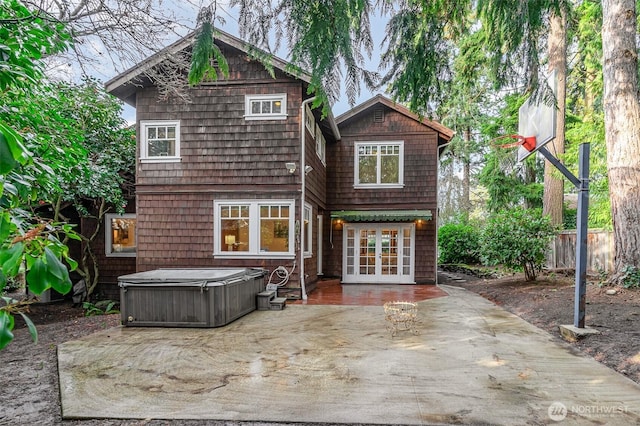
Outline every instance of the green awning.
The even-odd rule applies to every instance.
[[[347,222],[367,222],[386,221],[403,222],[419,220],[432,220],[432,214],[430,210],[366,210],[360,211],[350,210],[346,211],[335,211],[331,213],[331,219],[341,219]]]

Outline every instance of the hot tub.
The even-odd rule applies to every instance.
[[[265,278],[267,271],[262,269],[244,268],[238,269],[216,268],[214,269],[160,269],[121,276],[119,278],[122,323],[126,326],[197,327],[218,327],[223,326],[255,310],[257,294],[265,289]]]

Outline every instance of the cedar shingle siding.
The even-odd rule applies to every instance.
[[[332,189],[328,194],[328,208],[333,211],[346,210],[426,209],[432,211],[435,219],[416,224],[415,245],[415,282],[435,282],[436,264],[436,232],[437,190],[438,132],[391,108],[379,105],[338,124],[342,140],[338,143],[331,145],[328,156],[328,187]],[[396,189],[354,189],[354,143],[375,141],[404,141],[404,187]],[[342,240],[342,225],[333,225],[333,234],[334,248],[328,252],[326,274],[341,275],[342,259],[342,245],[334,242]],[[325,247],[331,247],[328,240]]]
[[[136,95],[137,120],[180,120],[180,162],[157,163],[139,162],[137,168],[138,272],[164,267],[264,267],[270,270],[280,265],[290,266],[293,260],[228,259],[214,259],[214,200],[299,199],[299,173],[289,174],[284,167],[286,162],[300,163],[300,107],[303,87],[300,81],[279,72],[274,81],[259,63],[242,58],[236,51],[236,56],[228,56],[232,80],[198,86],[190,90],[191,104],[159,102],[157,90],[153,87],[139,90]],[[245,120],[245,95],[287,94],[287,120]],[[315,142],[311,140],[306,144],[311,153],[315,153]],[[296,221],[300,218],[296,206]]]
[[[317,126],[311,133],[301,123],[301,105],[307,96],[308,76],[295,77],[285,73],[282,62],[276,62],[273,78],[258,61],[248,59],[237,39],[226,34],[217,40],[229,63],[230,75],[228,79],[206,83],[189,89],[190,103],[171,98],[160,102],[158,90],[145,79],[141,85],[129,85],[140,77],[135,68],[107,83],[108,90],[137,107],[138,154],[140,154],[141,121],[155,120],[180,121],[180,161],[168,162],[138,161],[136,173],[137,252],[136,271],[173,267],[262,267],[271,271],[281,265],[290,269],[295,261],[297,266],[288,284],[290,297],[301,297],[299,241],[295,245],[295,255],[277,259],[259,258],[215,258],[214,253],[214,202],[222,200],[295,200],[295,221],[299,221],[302,187],[300,128],[305,128],[305,163],[313,169],[305,178],[304,201],[312,207],[312,256],[304,258],[304,272],[307,291],[312,291],[318,279],[318,256],[322,256],[323,276],[342,276],[342,226],[331,219],[331,213],[336,210],[399,209],[431,210],[435,220],[415,224],[415,282],[434,282],[436,266],[435,221],[437,209],[437,169],[438,147],[453,136],[449,130],[436,123],[426,123],[384,98],[378,97],[361,109],[356,108],[336,125],[332,115],[321,120],[319,109],[313,112]],[[354,142],[404,141],[404,187],[395,189],[354,189]],[[245,95],[286,94],[286,119],[246,120],[245,115]],[[316,153],[315,131],[320,128],[326,141],[326,167]],[[284,168],[287,162],[296,163],[297,171],[291,174]],[[323,216],[323,234],[318,233],[317,218]],[[184,40],[173,46],[184,50],[189,44]],[[318,238],[322,238],[324,253],[318,253]]]

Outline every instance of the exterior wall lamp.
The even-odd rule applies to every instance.
[[[284,164],[289,174],[291,174],[295,173],[296,169],[296,164],[292,162],[288,162]]]
[[[313,172],[313,167],[309,165],[306,165],[305,168],[305,174],[309,174],[312,170]]]

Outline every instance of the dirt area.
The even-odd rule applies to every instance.
[[[16,319],[15,340],[0,353],[0,373],[2,388],[0,395],[0,425],[50,425],[54,424],[85,425],[206,425],[216,424],[229,426],[244,424],[239,422],[222,422],[184,421],[176,422],[140,420],[119,420],[61,421],[56,354],[56,345],[119,324],[119,315],[109,315],[85,317],[82,309],[66,301],[52,304],[32,305],[30,316],[38,327],[39,343],[34,345],[23,322]],[[640,318],[640,291],[615,288],[616,295],[605,294],[612,288],[589,283],[587,291],[586,325],[601,332],[597,335],[588,337],[571,345],[640,384],[640,330],[637,323]],[[560,339],[557,325],[573,323],[574,296],[573,277],[548,275],[533,283],[525,283],[520,276],[511,276],[498,279],[480,279],[456,273],[447,275],[441,282],[474,291]]]

